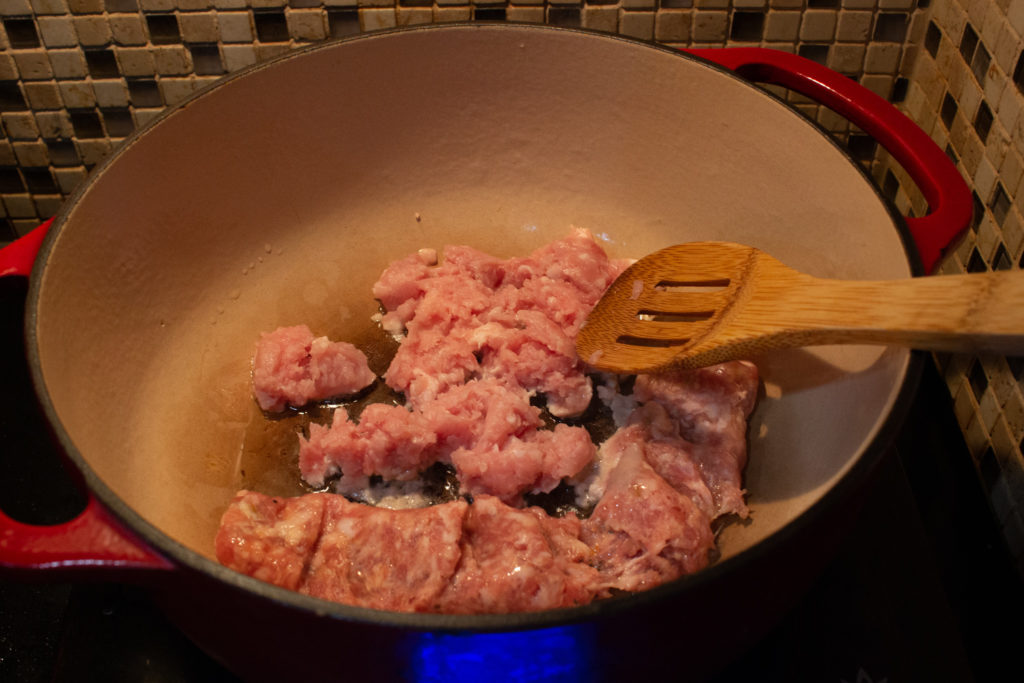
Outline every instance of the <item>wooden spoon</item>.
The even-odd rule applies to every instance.
[[[727,242],[700,242],[673,246],[646,256],[627,269],[611,286],[592,311],[577,336],[576,347],[580,358],[592,368],[621,373],[649,372],[678,367],[699,367],[729,360],[749,358],[769,349],[842,343],[899,345],[928,350],[1024,355],[1024,271],[911,278],[891,281],[846,281],[817,278],[792,269],[755,248]]]

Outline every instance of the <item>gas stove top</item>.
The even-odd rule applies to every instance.
[[[916,401],[895,447],[879,468],[852,529],[818,579],[771,631],[736,661],[729,662],[713,681],[816,681],[855,683],[1005,680],[1005,672],[1019,666],[1014,656],[1024,634],[1020,624],[1024,587],[995,528],[982,488],[952,413],[948,394],[935,369],[928,363]],[[0,582],[0,680],[22,682],[233,681],[237,678],[192,643],[162,616],[142,589],[126,585]],[[36,523],[54,523],[72,515],[82,501],[63,472],[34,405],[20,345],[25,281],[10,278],[0,281],[0,445],[0,506],[17,518]],[[412,681],[476,680],[478,674],[495,683],[506,670],[518,680],[586,682],[593,672],[574,666],[570,647],[565,660],[538,666],[511,666],[519,651],[505,647],[468,656],[436,649],[433,660],[409,676]]]

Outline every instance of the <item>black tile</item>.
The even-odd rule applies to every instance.
[[[694,0],[659,0],[659,6],[663,8],[692,8]],[[587,2],[591,5],[596,4],[616,4],[616,2],[602,0],[598,3],[594,2]]]
[[[256,28],[257,37],[260,42],[288,42],[289,36],[284,10],[261,10],[253,12],[254,23]]]
[[[971,367],[968,373],[968,380],[976,400],[980,402],[983,395],[988,386],[989,382],[988,378],[980,361],[976,359],[972,363]]]
[[[137,12],[139,8],[138,4],[138,0],[105,0],[105,8],[107,12],[113,13],[122,12],[120,13]]]
[[[126,137],[134,131],[134,123],[129,108],[111,108],[100,110],[107,133],[111,137]]]
[[[891,169],[887,169],[883,177],[882,190],[883,195],[891,201],[895,200],[899,187],[899,182],[895,175]]]
[[[145,18],[149,33],[151,42],[155,45],[175,44],[181,42],[181,38],[177,18],[174,14],[146,14]]]
[[[335,38],[360,33],[360,28],[358,11],[354,9],[329,9],[327,14],[328,20],[328,26],[330,35]]]
[[[433,5],[433,0],[399,0],[398,4],[403,7],[429,7]]]
[[[28,17],[19,17],[15,18],[7,18],[3,19],[3,25],[7,35],[9,44],[13,48],[18,49],[39,47],[41,43],[33,20]]]
[[[895,79],[892,92],[890,96],[890,101],[894,103],[902,103],[906,98],[909,85],[908,79],[903,77],[899,77]]]
[[[993,259],[993,269],[998,271],[1009,270],[1013,268],[1013,263],[1003,243],[999,243],[996,253]]]
[[[940,117],[947,129],[951,128],[958,110],[958,105],[956,101],[948,91],[944,95],[940,111]]]
[[[982,273],[987,272],[988,267],[977,248],[975,247],[972,252],[967,265],[967,271],[970,273]]]
[[[930,0],[917,0],[916,6],[920,9],[925,9],[929,7],[930,5]]]
[[[992,448],[988,446],[979,459],[979,469],[982,480],[989,491],[992,490],[998,481],[1000,474],[1000,467]]]
[[[50,160],[54,166],[75,166],[81,163],[76,149],[72,141],[64,139],[56,139],[54,140],[45,140]]]
[[[757,42],[761,40],[763,35],[765,16],[764,12],[748,11],[735,11],[732,15],[732,22],[730,32],[730,38],[733,40],[749,42]]]
[[[29,109],[17,81],[0,81],[0,111],[23,111]]]
[[[114,52],[108,49],[96,50],[86,49],[84,53],[90,77],[98,79],[115,78],[119,77],[120,75]]]
[[[875,25],[874,36],[874,40],[882,42],[898,42],[902,43],[905,39],[907,30],[908,17],[907,13],[883,12],[878,14]]]
[[[841,6],[839,0],[808,0],[807,5],[808,8],[837,8]]]
[[[548,12],[548,23],[552,25],[566,27],[579,27],[581,24],[581,10],[577,7],[549,7]]]
[[[1022,52],[1018,59],[1014,69],[1013,78],[1015,84],[1020,92],[1024,92],[1024,52]]]
[[[877,148],[877,141],[868,134],[852,133],[848,136],[847,146],[853,158],[858,161],[868,161],[874,159]]]
[[[9,194],[14,194],[26,192],[26,187],[24,182],[18,169],[14,167],[4,167],[0,169],[0,193]]]
[[[477,21],[506,21],[506,9],[503,7],[473,7],[473,19]]]
[[[127,82],[131,105],[139,107],[158,107],[163,106],[163,101],[157,84],[154,79],[144,78],[140,79],[129,79]]]
[[[81,139],[100,138],[104,137],[104,133],[99,116],[96,111],[89,109],[83,110],[69,110],[69,114],[72,126],[76,137]]]
[[[959,46],[959,50],[965,61],[970,64],[972,60],[979,41],[977,33],[974,30],[970,23],[966,23]]]
[[[951,144],[947,144],[944,151],[946,155],[954,164],[958,164],[959,160],[957,155],[954,149]]]
[[[992,199],[989,205],[996,223],[1002,226],[1011,207],[1011,202],[1009,196],[1000,181],[996,186]]]
[[[985,205],[976,191],[972,191],[972,214],[970,227],[972,231],[976,232],[985,213]]]
[[[974,57],[970,64],[972,72],[979,83],[984,85],[991,60],[990,54],[983,44],[979,44],[975,52]]]
[[[189,46],[190,51],[193,63],[194,71],[197,75],[219,75],[224,73],[225,71],[220,55],[218,46],[215,44],[194,44]]]
[[[48,167],[34,167],[30,168],[23,168],[22,173],[24,177],[27,190],[31,193],[38,194],[57,194],[58,190],[53,178],[51,171]]]
[[[986,102],[982,101],[975,116],[973,124],[975,129],[979,136],[983,145],[986,141],[993,122],[993,116]]]
[[[936,57],[941,41],[942,34],[940,30],[934,22],[935,21],[929,21],[926,31],[924,43],[926,49],[933,58]]]
[[[829,52],[829,45],[813,44],[801,44],[798,48],[798,55],[824,65],[827,63]]]
[[[0,242],[8,242],[13,241],[19,237],[19,236],[8,218],[0,218]]]

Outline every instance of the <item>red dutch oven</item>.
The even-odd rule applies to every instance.
[[[161,607],[197,643],[245,679],[421,678],[461,656],[522,656],[524,680],[560,671],[585,680],[674,672],[706,676],[765,630],[824,564],[913,395],[921,357],[904,349],[850,346],[778,352],[757,359],[765,387],[750,426],[749,523],[730,525],[719,534],[720,559],[705,571],[650,591],[569,609],[527,614],[465,616],[389,613],[329,603],[267,585],[216,564],[212,542],[220,515],[236,490],[247,486],[278,495],[298,478],[288,458],[253,451],[262,419],[248,391],[251,351],[260,331],[306,322],[318,333],[358,343],[373,333],[371,283],[389,261],[421,248],[464,242],[500,256],[522,254],[579,226],[589,228],[613,256],[639,256],[673,243],[720,238],[755,246],[800,269],[819,276],[876,279],[924,275],[970,220],[971,195],[953,165],[927,135],[885,101],[843,76],[799,57],[766,49],[674,50],[613,36],[540,26],[447,25],[368,34],[299,51],[223,79],[135,134],[76,191],[53,221],[0,252],[0,275],[31,275],[26,326],[28,360],[40,402],[64,454],[88,490],[88,504],[78,518],[52,527],[30,526],[0,515],[0,564],[5,574],[131,580],[148,585]],[[928,200],[928,215],[903,219],[856,164],[816,126],[750,81],[783,85],[835,110],[879,141],[907,171]]]

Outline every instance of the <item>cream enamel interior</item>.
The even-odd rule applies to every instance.
[[[41,277],[36,334],[43,378],[62,427],[95,474],[140,515],[177,541],[209,557],[220,513],[238,487],[241,438],[250,419],[261,419],[249,396],[250,355],[259,331],[305,322],[319,334],[358,341],[372,325],[371,284],[388,261],[421,247],[463,242],[503,256],[523,253],[580,225],[595,232],[614,256],[638,256],[673,243],[717,238],[753,245],[808,273],[849,278],[908,277],[909,267],[890,215],[867,181],[833,145],[783,104],[705,64],[623,39],[539,27],[451,26],[376,35],[328,45],[231,79],[187,104],[132,141],[90,182],[66,215]],[[725,557],[764,539],[808,508],[852,466],[888,414],[908,364],[907,351],[862,347],[833,347],[779,353],[760,359],[766,389],[752,422],[747,484],[753,514],[750,524],[731,526],[720,539]]]

